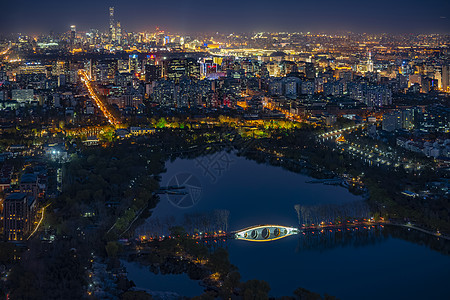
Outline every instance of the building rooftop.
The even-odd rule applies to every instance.
[[[37,181],[37,175],[32,173],[24,173],[21,178],[20,183],[36,183]]]
[[[5,201],[14,201],[21,200],[27,196],[27,194],[23,193],[11,193],[13,194],[9,194],[5,199]]]

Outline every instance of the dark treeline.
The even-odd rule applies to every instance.
[[[302,225],[320,224],[322,222],[328,224],[330,223],[343,222],[347,220],[354,219],[369,218],[369,207],[365,201],[353,201],[353,202],[341,204],[333,204],[311,205],[302,205],[298,204],[294,206],[298,216],[299,224]]]
[[[211,213],[212,212],[206,213],[193,213],[185,214],[184,217],[183,225],[189,232],[193,233],[202,232],[213,233],[219,231],[227,231],[228,229],[230,211],[223,209],[220,210],[215,210]]]
[[[214,211],[202,212],[196,212],[184,214],[183,220],[181,224],[189,234],[204,233],[214,233],[220,231],[226,232],[228,229],[230,211],[223,209],[219,209]],[[157,238],[169,234],[170,228],[177,224],[177,219],[173,216],[169,216],[163,217],[153,216],[149,218],[135,230],[136,235]]]

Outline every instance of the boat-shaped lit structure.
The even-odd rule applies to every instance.
[[[250,241],[261,242],[265,242],[277,240],[292,235],[298,234],[299,232],[298,228],[289,227],[278,225],[258,225],[250,227],[234,232],[235,239]]]

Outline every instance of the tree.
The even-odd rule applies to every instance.
[[[160,118],[156,124],[157,129],[158,128],[162,128],[166,127],[167,122],[165,118]]]
[[[111,242],[108,242],[105,248],[109,257],[116,257],[119,251],[119,247],[118,243],[114,241],[109,241]]]
[[[190,299],[194,300],[213,300],[218,298],[216,297],[213,291],[206,291],[206,292],[199,296],[196,296]]]
[[[13,261],[14,256],[16,249],[15,245],[10,243],[2,242],[0,244],[0,264],[6,264]]]
[[[10,277],[8,281],[10,285],[10,299],[39,299],[43,296],[41,290],[37,286],[37,280],[36,276],[32,272],[26,271],[21,265],[14,267]]]
[[[297,300],[320,300],[322,299],[320,295],[316,293],[310,291],[304,288],[298,287],[294,292],[294,296],[295,296]]]
[[[225,279],[221,288],[220,293],[220,298],[223,299],[229,299],[233,293],[234,290],[239,287],[240,283],[240,277],[241,279],[240,273],[236,271],[231,271]]]
[[[242,289],[243,295],[243,299],[246,300],[262,300],[269,299],[268,294],[270,290],[270,287],[268,283],[262,280],[258,280],[254,279],[248,281],[244,283]]]
[[[222,275],[221,276],[221,277],[225,277],[231,270],[235,268],[229,261],[228,252],[223,248],[218,248],[216,251],[211,254],[208,264],[211,269],[213,273],[217,272]]]
[[[186,237],[186,230],[181,226],[174,226],[169,228],[170,234],[171,236],[183,239]]]
[[[154,298],[149,294],[144,291],[128,291],[119,296],[121,300],[150,300]]]

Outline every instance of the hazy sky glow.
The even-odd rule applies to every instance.
[[[153,30],[157,26],[170,31],[188,32],[197,31],[233,31],[237,32],[267,30],[310,31],[330,31],[385,32],[450,33],[450,1],[446,0],[383,0],[375,1],[353,0],[328,0],[318,1],[284,0],[273,1],[265,0],[224,0],[220,1],[204,0],[168,0],[160,1],[138,0],[105,1],[97,0],[17,0],[4,2],[1,7],[0,32],[46,33],[51,30],[62,32],[68,30],[71,24],[75,24],[80,31],[95,28],[106,31],[108,20],[108,7],[112,5],[116,7],[116,20],[120,20],[124,28],[131,31]]]

